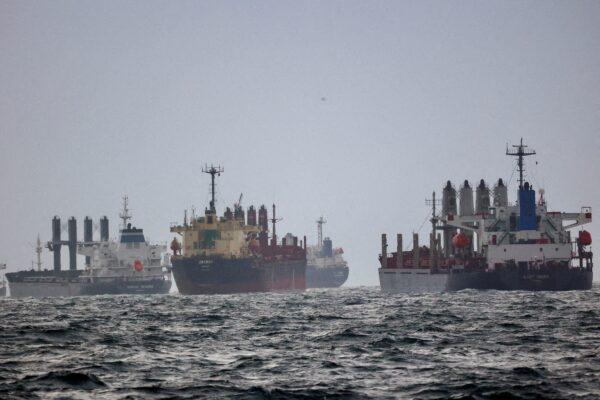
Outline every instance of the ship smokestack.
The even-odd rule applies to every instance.
[[[445,218],[449,214],[456,215],[457,213],[456,191],[449,180],[443,190],[442,199],[442,213]],[[452,244],[452,237],[457,233],[457,229],[448,226],[444,224],[443,236],[444,250],[446,256],[449,256],[450,254],[454,254],[455,250]]]
[[[254,206],[250,206],[247,212],[247,225],[252,226],[256,226],[257,222],[256,217],[256,208],[255,210]]]
[[[460,216],[471,216],[474,214],[473,197],[473,190],[469,184],[468,180],[465,180],[463,185],[460,189],[459,195],[460,203]],[[469,244],[471,251],[473,248],[473,232],[465,229],[461,230],[469,240]]]
[[[103,242],[107,242],[109,237],[109,221],[107,217],[103,216],[100,220],[100,240]]]
[[[479,184],[476,190],[476,213],[479,214],[487,213],[489,211],[490,203],[490,191],[488,187],[483,179],[481,179]]]
[[[92,219],[88,216],[86,216],[84,220],[84,241],[85,243],[89,243],[93,241],[93,224]],[[91,257],[89,256],[85,256],[85,263],[88,268],[91,264]]]
[[[381,235],[381,246],[382,248],[381,253],[382,261],[381,259],[381,264],[382,268],[387,268],[387,236],[385,233]]]
[[[76,254],[77,246],[77,223],[75,217],[71,217],[68,221],[68,237],[69,259],[69,269],[72,271],[77,269],[77,252]]]
[[[259,210],[258,215],[258,223],[261,230],[261,231],[266,232],[268,231],[268,216],[266,206],[262,205]]]
[[[396,267],[398,268],[403,268],[403,239],[402,234],[397,234],[397,246]]]
[[[418,233],[414,233],[413,236],[413,268],[418,268],[420,264],[420,255],[419,238]]]
[[[507,187],[504,184],[502,179],[500,178],[495,186],[493,190],[494,200],[494,206],[499,207],[507,207],[508,203]]]
[[[52,237],[51,248],[53,252],[54,266],[54,271],[61,271],[61,221],[59,217],[55,216],[52,221]]]

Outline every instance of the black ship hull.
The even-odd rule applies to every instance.
[[[11,297],[65,297],[91,295],[143,294],[165,294],[169,292],[172,282],[164,277],[144,279],[112,278],[97,278],[93,280],[83,274],[84,270],[68,270],[64,271],[23,271],[5,274],[9,284]]]
[[[448,275],[447,290],[452,291],[467,289],[519,290],[530,291],[557,291],[580,290],[588,290],[592,288],[593,272],[591,268],[576,268],[558,267],[535,270],[526,269],[513,266],[490,271],[453,271]]]
[[[349,269],[347,266],[336,266],[319,268],[313,265],[307,265],[306,270],[306,284],[307,288],[332,288],[339,287],[344,284],[348,277]]]
[[[232,259],[214,257],[192,256],[194,257],[172,257],[172,270],[179,292],[186,295],[205,294],[223,294],[296,290],[304,290],[306,286],[306,260],[293,260],[265,262],[254,258]]]

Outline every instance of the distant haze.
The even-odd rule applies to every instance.
[[[218,212],[244,194],[244,206],[276,203],[282,220],[277,231],[308,235],[310,244],[316,241],[316,220],[322,214],[328,221],[323,230],[344,250],[351,269],[348,285],[376,285],[380,234],[410,233],[421,226],[430,209],[423,203],[449,179],[457,186],[466,178],[473,183],[484,177],[490,185],[500,177],[510,180],[515,162],[504,155],[506,145],[522,138],[539,153],[526,161],[527,176],[536,189],[543,186],[551,209],[578,212],[581,206],[591,206],[600,218],[600,1],[409,2],[317,1],[228,2],[0,1],[0,209],[0,260],[14,270],[30,267],[36,234],[49,241],[52,215],[77,216],[81,236],[84,216],[111,218],[111,236],[116,236],[122,195],[129,195],[134,225],[144,228],[148,239],[158,242],[172,240],[168,224],[183,219],[183,210],[193,205],[201,212],[208,203],[208,176],[200,172],[204,162],[222,164],[226,171],[218,180]],[[600,226],[596,221],[586,228],[600,241]],[[42,261],[51,269],[51,256],[46,250]],[[515,175],[508,196],[515,200]],[[424,239],[429,230],[428,222],[420,229]]]

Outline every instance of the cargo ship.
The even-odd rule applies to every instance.
[[[506,155],[516,157],[519,175],[517,201],[509,205],[507,187],[500,178],[493,190],[493,203],[491,203],[490,189],[482,179],[477,187],[475,206],[473,200],[473,190],[468,181],[464,181],[459,193],[460,204],[457,211],[457,192],[449,180],[443,190],[441,214],[437,215],[435,193],[429,202],[432,206],[431,231],[429,238],[429,246],[420,246],[418,234],[413,234],[412,250],[404,250],[402,234],[397,234],[397,251],[387,255],[387,235],[382,235],[379,275],[381,288],[385,292],[455,291],[465,289],[478,289],[548,291],[583,290],[591,289],[593,277],[593,255],[591,249],[592,237],[587,230],[579,230],[574,236],[570,230],[592,222],[592,207],[581,207],[579,212],[549,211],[544,190],[540,189],[537,193],[529,183],[524,181],[524,158],[536,153],[521,143],[506,151]]]
[[[93,241],[93,220],[87,216],[84,221],[84,241],[77,241],[77,223],[74,217],[68,219],[68,241],[61,241],[61,222],[59,217],[54,217],[52,223],[52,240],[47,246],[53,252],[54,264],[53,270],[42,269],[40,260],[41,246],[38,237],[38,268],[6,274],[11,297],[64,297],[88,295],[119,294],[162,294],[170,292],[171,283],[169,267],[160,256],[167,251],[166,245],[150,244],[145,241],[143,230],[132,226],[128,221],[132,217],[129,213],[127,196],[123,200],[123,211],[120,215],[123,225],[117,241],[109,240],[109,227],[108,218],[104,217],[100,220],[100,241]],[[61,248],[64,244],[69,248],[69,270],[61,270]],[[77,269],[77,254],[85,255],[85,269]]]
[[[339,287],[344,284],[348,277],[349,269],[346,262],[343,258],[343,248],[333,248],[332,240],[328,237],[323,238],[323,226],[327,221],[322,217],[317,220],[318,234],[318,238],[317,245],[307,247],[307,259],[306,276],[307,288],[330,288]]]
[[[217,215],[215,200],[215,178],[224,172],[223,167],[205,166],[202,171],[211,176],[211,200],[202,217],[197,217],[193,214],[189,222],[185,212],[183,224],[171,226],[171,231],[180,235],[181,244],[176,236],[171,243],[172,254],[171,259],[173,276],[180,293],[185,295],[204,294],[229,294],[233,293],[301,290],[306,289],[306,238],[300,245],[296,236],[288,234],[279,243],[276,232],[276,224],[280,219],[276,218],[276,209],[274,204],[270,220],[265,205],[257,210],[251,205],[245,213],[241,205],[241,197],[233,206],[233,210],[228,206],[222,216]],[[268,221],[272,222],[272,232],[269,238]]]

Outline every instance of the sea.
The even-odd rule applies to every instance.
[[[344,288],[301,292],[202,296],[165,295],[24,299],[0,298],[0,399],[10,399],[364,399],[600,399],[600,285],[589,291],[549,292],[464,291],[449,293],[388,295],[373,287]]]

